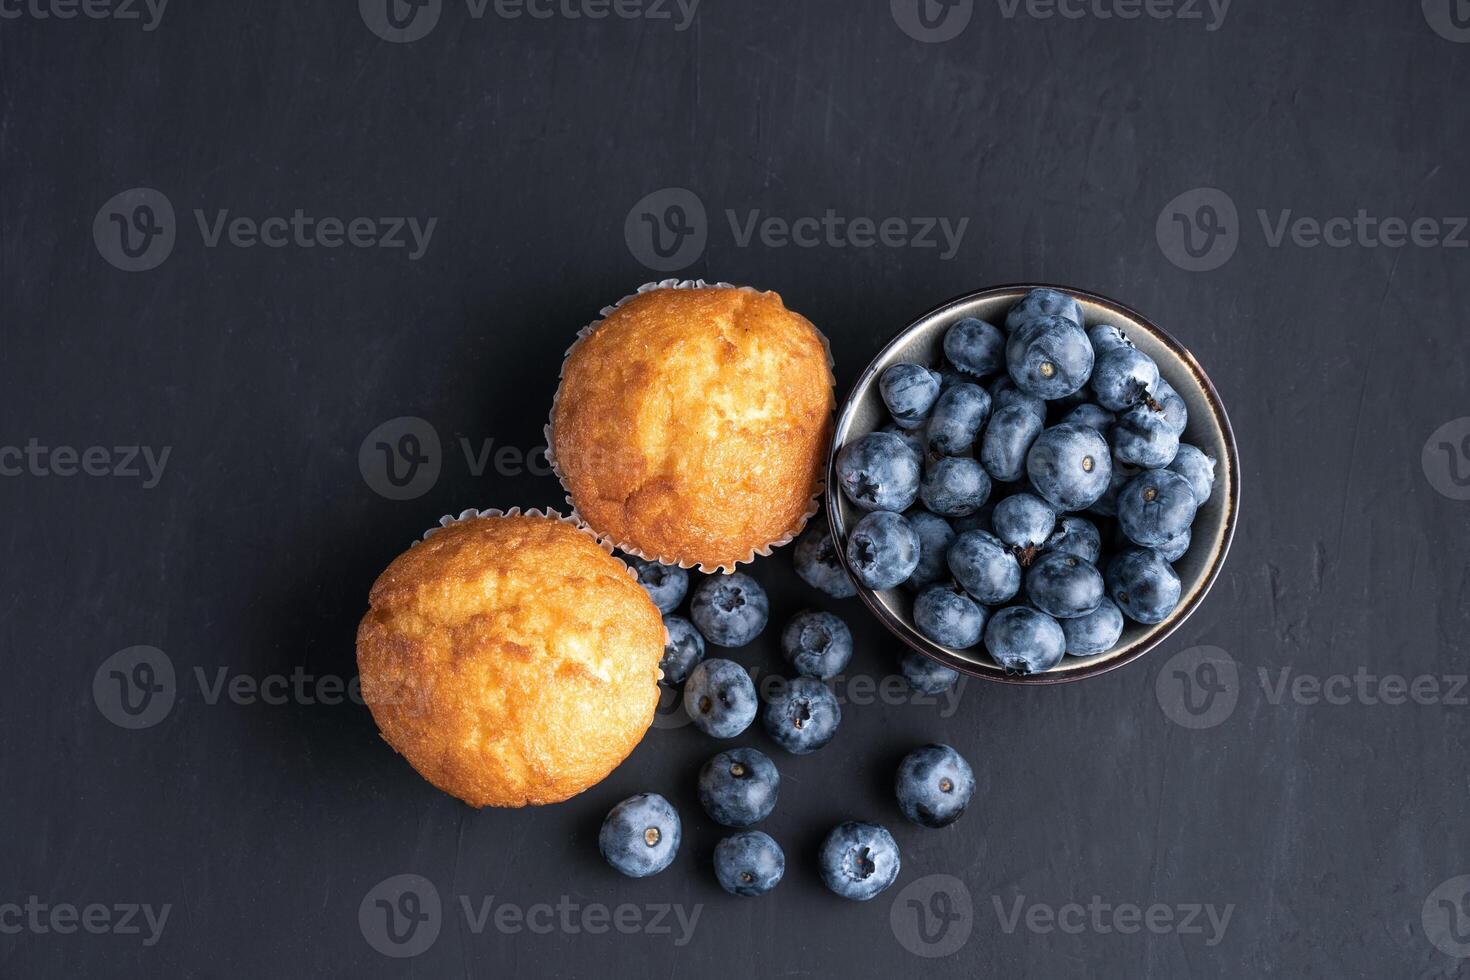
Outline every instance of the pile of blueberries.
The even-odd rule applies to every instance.
[[[640,582],[663,614],[668,640],[661,663],[663,685],[683,688],[683,706],[696,728],[715,739],[733,739],[749,729],[761,705],[749,671],[729,658],[705,658],[706,644],[728,648],[745,647],[765,629],[769,618],[769,599],[760,584],[744,573],[704,577],[692,594],[687,617],[674,614],[690,589],[687,571],[630,557]],[[770,892],[785,874],[785,854],[773,837],[752,828],[775,810],[781,778],[772,758],[753,747],[733,747],[707,760],[697,778],[701,805],[713,822],[738,831],[720,840],[714,851],[714,871],[719,884],[732,895],[751,896]],[[826,682],[844,671],[852,655],[852,634],[842,619],[829,612],[809,609],[794,616],[781,633],[782,653],[795,675],[772,688],[760,713],[766,732],[780,748],[797,755],[815,752],[832,741],[842,716],[838,701]],[[683,835],[679,814],[663,795],[643,792],[618,803],[606,817],[599,835],[600,852],[613,868],[630,877],[646,877],[662,871],[674,861]],[[900,812],[920,826],[943,827],[960,818],[976,788],[972,768],[948,745],[926,745],[910,753],[899,766],[894,783]],[[868,901],[894,882],[901,866],[898,847],[890,831],[876,823],[847,821],[830,830],[817,855],[822,880],[836,895]],[[796,548],[798,574],[809,583],[833,596],[852,596],[856,591],[845,572],[833,577],[831,536],[813,527]],[[904,661],[904,674],[919,690],[936,694],[953,684],[957,674],[917,654]]]
[[[962,651],[983,644],[993,661],[1009,673],[1028,674],[1054,669],[1066,655],[1088,658],[1115,646],[1128,619],[1151,625],[1165,620],[1180,602],[1181,582],[1172,565],[1189,550],[1193,518],[1214,490],[1215,460],[1181,439],[1188,420],[1186,405],[1155,363],[1112,324],[1087,325],[1075,298],[1051,289],[1032,290],[1009,311],[1002,327],[974,318],[959,319],[944,335],[942,364],[896,363],[882,372],[878,387],[893,421],[842,446],[835,465],[842,494],[865,513],[846,539],[846,560],[859,584],[871,590],[912,589],[914,628],[937,644]],[[829,542],[822,574],[843,574]]]

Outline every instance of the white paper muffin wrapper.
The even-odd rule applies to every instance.
[[[449,526],[484,518],[510,518],[522,516],[551,519],[568,525],[591,539],[602,550],[618,561],[634,580],[638,580],[637,571],[614,553],[612,544],[602,539],[581,521],[572,516],[564,515],[553,509],[511,507],[508,511],[492,508],[481,509],[473,508],[464,510],[457,515],[444,515],[439,520],[439,525],[425,531],[421,538],[412,542],[411,547],[416,546]]]
[[[558,383],[547,424],[544,428],[547,459],[563,489],[572,520],[595,537],[600,543],[641,559],[686,568],[695,568],[704,573],[732,573],[739,565],[753,562],[757,556],[765,557],[794,540],[821,508],[821,499],[826,487],[826,465],[822,467],[807,509],[788,532],[760,547],[754,548],[744,557],[713,565],[688,560],[649,554],[628,543],[597,531],[578,512],[565,476],[555,455],[553,427],[567,361],[580,344],[611,314],[636,296],[655,290],[721,288],[763,292],[752,287],[723,282],[709,283],[702,279],[696,280],[668,279],[641,285],[635,292],[602,309],[598,319],[581,328],[566,353],[558,373]],[[826,357],[829,379],[835,394],[835,364],[829,341],[819,327],[816,331],[821,340]]]

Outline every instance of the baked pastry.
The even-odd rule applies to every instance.
[[[357,654],[362,693],[386,741],[432,784],[476,807],[545,804],[564,800],[599,782],[631,752],[651,724],[659,698],[659,663],[666,639],[661,615],[628,568],[584,531],[557,517],[514,513],[472,517],[448,524],[395,559],[371,587],[370,609],[358,627]]]
[[[578,517],[600,536],[628,552],[670,564],[726,571],[794,538],[815,509],[824,478],[834,406],[834,382],[826,340],[808,320],[786,308],[778,294],[744,287],[653,288],[628,299],[583,333],[567,354],[548,432],[552,459]]]

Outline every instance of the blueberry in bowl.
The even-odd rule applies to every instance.
[[[1234,437],[1220,397],[1190,351],[1146,317],[1107,297],[1067,287],[1022,285],[983,290],[946,303],[915,321],[878,353],[840,410],[834,437],[826,505],[833,556],[844,565],[860,599],[914,652],[914,676],[922,676],[922,663],[1009,684],[1046,684],[1087,678],[1141,657],[1179,627],[1203,601],[1227,557],[1238,513],[1240,471]]]

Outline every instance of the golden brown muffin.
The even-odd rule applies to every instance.
[[[358,628],[357,655],[363,695],[384,737],[428,782],[474,806],[519,806],[563,801],[600,781],[632,751],[650,725],[659,699],[658,679],[665,634],[660,613],[625,565],[602,549],[590,535],[557,518],[513,513],[506,516],[482,516],[451,524],[397,557],[371,587],[369,611]]]
[[[598,534],[624,550],[664,562],[724,571],[794,537],[813,511],[824,477],[835,399],[828,351],[823,337],[809,321],[786,308],[777,293],[730,287],[652,289],[628,300],[587,331],[568,353],[548,432],[553,459],[577,515]]]

